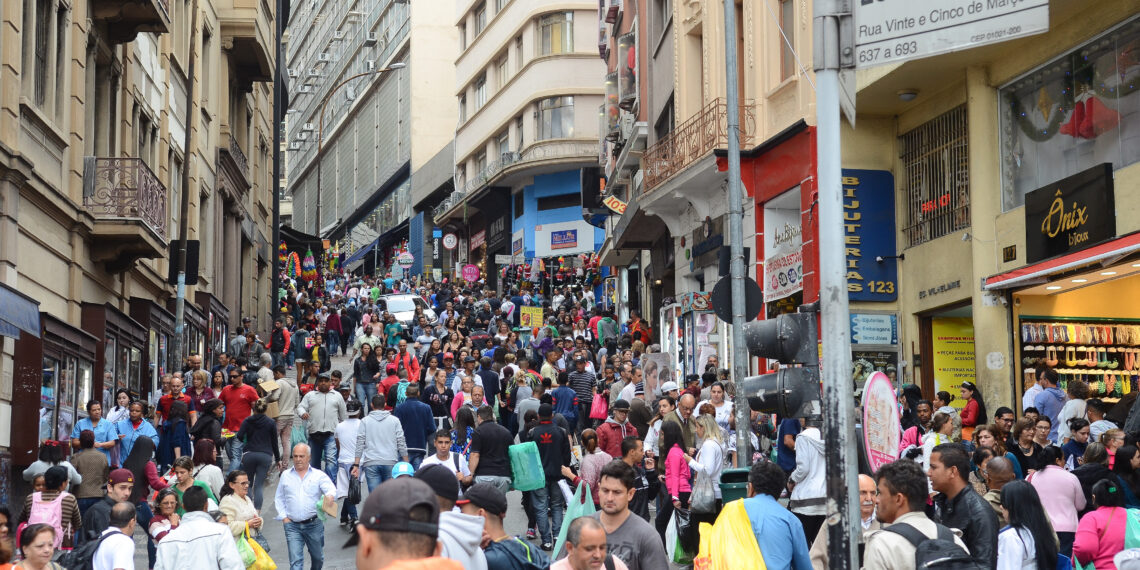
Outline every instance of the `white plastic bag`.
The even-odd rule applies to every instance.
[[[570,504],[573,499],[574,494],[570,487],[568,483],[565,479],[559,479],[558,484],[559,488],[564,496],[565,501],[564,504]]]

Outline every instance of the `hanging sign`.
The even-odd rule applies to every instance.
[[[486,230],[482,230],[470,237],[469,250],[473,252],[481,246],[486,242]]]
[[[542,325],[543,309],[540,307],[533,307],[525,306],[520,308],[520,327],[527,328],[537,327]]]
[[[1028,193],[1025,198],[1025,217],[1027,262],[1032,263],[1062,254],[1078,251],[1112,238],[1116,235],[1113,176],[1111,163],[1103,163],[1054,183]]]
[[[453,233],[448,233],[443,236],[442,243],[445,249],[450,250],[455,249],[458,244],[458,240],[457,236]]]
[[[469,282],[473,282],[478,281],[480,275],[480,271],[478,266],[471,264],[469,264],[462,267],[462,275],[463,279]]]
[[[603,204],[612,211],[620,215],[624,214],[627,208],[627,203],[612,195],[607,197],[603,200]]]
[[[893,174],[887,171],[843,169],[842,173],[844,230],[845,234],[846,276],[850,301],[892,302],[897,299],[897,271],[895,221],[894,186]]]
[[[888,376],[882,372],[873,372],[865,384],[862,396],[864,443],[870,470],[875,473],[881,466],[898,459],[900,432],[900,420],[896,394]]]
[[[893,314],[854,313],[850,314],[851,328],[851,343],[865,345],[898,345],[898,331],[897,316]]]
[[[397,257],[397,262],[400,267],[404,269],[410,268],[414,263],[414,255],[409,252],[405,251],[400,253]]]
[[[551,249],[555,250],[573,248],[577,248],[577,229],[568,229],[570,230],[555,231],[550,233],[551,239]]]

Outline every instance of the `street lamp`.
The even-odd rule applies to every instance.
[[[351,81],[362,77],[381,74],[393,70],[405,68],[407,63],[395,62],[384,68],[353,75],[338,84],[328,92],[321,104],[318,135],[318,150],[316,155],[317,165],[317,185],[316,218],[317,237],[322,239],[321,214],[322,199],[321,184],[322,165],[321,158],[323,147],[324,112],[328,102],[339,89]]]

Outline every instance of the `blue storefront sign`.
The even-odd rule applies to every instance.
[[[846,276],[850,301],[890,302],[896,300],[898,294],[895,225],[894,182],[892,172],[875,170],[844,169],[842,181],[844,196],[844,223],[846,262]]]
[[[577,248],[577,230],[575,229],[551,232],[551,249],[555,250],[562,249]]]

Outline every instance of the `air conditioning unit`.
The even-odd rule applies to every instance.
[[[310,85],[301,85],[298,89],[297,93],[308,94],[313,92],[312,86]]]
[[[604,22],[612,24],[616,22],[621,9],[621,0],[607,0],[608,6]]]
[[[288,76],[291,78],[297,78],[299,74],[298,73],[296,69],[290,68],[287,71]]]
[[[355,101],[356,95],[355,91],[353,87],[347,87],[345,90],[345,95],[348,102]]]
[[[320,77],[321,75],[320,71],[316,69],[310,69],[308,72],[308,77]]]
[[[306,132],[302,132],[297,134],[297,140],[303,141],[308,139],[310,133]]]
[[[290,142],[288,149],[296,151],[301,149],[301,143],[297,142],[292,142],[291,144]]]
[[[332,61],[332,57],[330,53],[324,52],[320,54],[319,53],[319,58],[318,58],[320,62],[330,62]]]
[[[364,43],[365,46],[373,46],[377,44],[378,38],[378,34],[375,32],[368,32],[365,38]]]
[[[377,67],[376,65],[376,61],[374,60],[368,60],[364,63],[366,63],[366,71],[375,71]]]
[[[633,113],[622,113],[620,119],[620,124],[621,140],[628,140],[632,134],[635,120]]]
[[[302,131],[314,131],[316,128],[314,124],[310,122],[307,122],[303,124]]]
[[[347,30],[337,30],[334,34],[334,39],[341,40],[345,38],[347,34]]]

